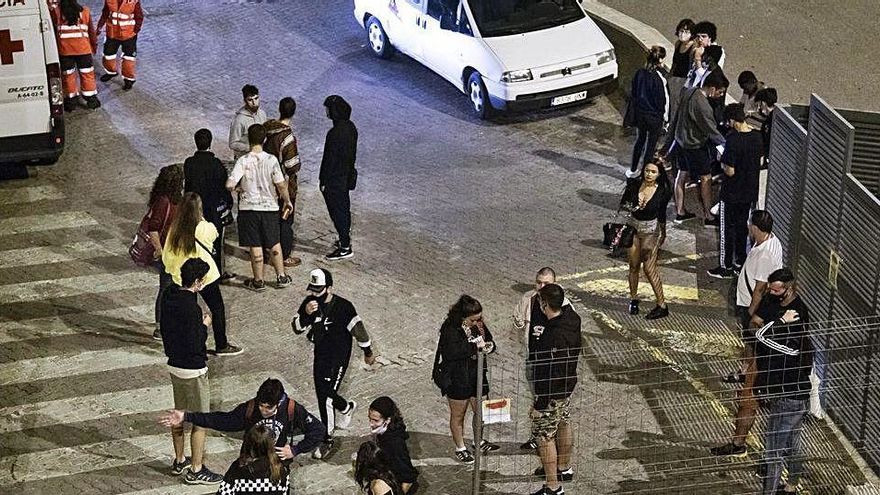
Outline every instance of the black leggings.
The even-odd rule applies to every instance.
[[[348,359],[340,363],[329,362],[323,361],[319,363],[318,359],[324,359],[316,357],[314,365],[314,381],[320,417],[326,428],[327,432],[326,438],[330,438],[330,435],[335,427],[335,412],[345,410],[348,406],[348,400],[340,396],[338,392],[347,369]]]
[[[328,189],[322,191],[328,211],[330,217],[338,234],[340,246],[341,248],[351,248],[350,230],[351,226],[350,198],[348,189]]]

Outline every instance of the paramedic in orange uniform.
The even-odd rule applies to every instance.
[[[122,48],[122,59],[121,70],[123,78],[123,90],[130,90],[135,82],[136,74],[137,37],[142,25],[144,16],[139,0],[106,0],[97,27],[98,33],[106,24],[106,37],[103,49],[103,66],[105,73],[100,79],[104,82],[109,81],[118,74],[117,52]]]

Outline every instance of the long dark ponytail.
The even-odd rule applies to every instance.
[[[59,6],[64,22],[68,25],[74,25],[78,24],[80,12],[84,9],[76,0],[61,0]]]

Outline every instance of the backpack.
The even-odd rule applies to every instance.
[[[255,408],[255,399],[250,399],[247,403],[246,415],[245,417],[246,421],[250,421],[253,415]],[[292,399],[288,397],[288,405],[287,410],[288,418],[292,418],[295,410],[296,402]]]

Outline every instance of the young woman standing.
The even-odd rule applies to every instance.
[[[159,287],[155,303],[155,329],[152,337],[157,340],[161,340],[160,324],[161,310],[161,298],[164,291],[172,282],[172,278],[166,271],[162,261],[162,250],[168,231],[176,213],[177,205],[181,202],[184,178],[181,168],[175,165],[169,165],[161,169],[152,187],[148,203],[148,220],[147,231],[154,249],[155,260],[152,265],[157,271],[159,275]]]
[[[670,97],[670,121],[674,119],[679,105],[681,92],[685,85],[691,65],[691,52],[694,47],[694,42],[692,38],[692,30],[694,25],[694,21],[686,18],[681,20],[676,27],[676,40],[668,82]]]
[[[653,46],[648,52],[645,67],[638,70],[633,78],[631,92],[632,115],[637,132],[637,138],[634,145],[630,168],[626,175],[629,179],[639,175],[638,166],[640,161],[646,163],[653,158],[663,125],[669,121],[669,92],[663,72],[662,62],[666,55],[666,50],[660,46]]]

